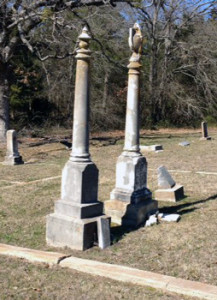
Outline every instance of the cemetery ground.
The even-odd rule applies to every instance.
[[[50,251],[58,251],[75,256],[109,263],[129,266],[140,269],[196,281],[217,285],[217,220],[216,216],[217,208],[217,161],[216,157],[217,141],[217,129],[209,129],[210,141],[200,141],[201,134],[199,130],[176,130],[142,131],[140,141],[142,145],[162,144],[165,150],[159,153],[147,152],[143,153],[148,162],[148,187],[153,191],[157,189],[157,168],[163,164],[170,172],[177,183],[184,185],[186,198],[176,203],[159,202],[160,211],[181,214],[181,220],[177,223],[162,223],[149,227],[142,227],[134,231],[126,232],[119,226],[113,226],[111,230],[113,239],[113,246],[101,251],[97,246],[83,252],[64,249],[53,248],[46,245],[45,234],[46,215],[54,211],[54,202],[60,198],[60,192],[61,172],[70,154],[63,144],[57,142],[43,143],[45,139],[36,139],[20,138],[19,151],[25,161],[25,165],[13,166],[0,165],[0,243]],[[122,283],[106,279],[93,277],[73,271],[56,267],[50,268],[46,265],[32,265],[20,259],[0,257],[0,282],[2,299],[9,299],[13,297],[20,299],[70,299],[94,299],[159,299],[194,299],[187,297],[169,294],[156,290]],[[122,132],[95,135],[91,142],[90,153],[99,170],[99,201],[109,200],[109,195],[115,184],[115,167],[117,158],[121,153],[123,146]],[[177,145],[184,140],[190,142],[190,146],[184,147]],[[1,161],[4,160],[5,148],[1,147],[0,152]],[[56,131],[56,135],[60,139],[66,135],[63,130],[61,138]]]

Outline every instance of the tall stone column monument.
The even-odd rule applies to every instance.
[[[89,42],[90,38],[88,30],[85,26],[79,38],[79,48],[76,55],[77,63],[76,75],[74,108],[73,131],[73,143],[71,155],[62,172],[61,199],[56,201],[54,213],[47,216],[46,240],[49,245],[62,247],[67,246],[73,249],[84,250],[93,246],[94,242],[98,240],[102,249],[110,244],[110,219],[103,214],[103,204],[98,201],[98,170],[95,164],[91,160],[89,152],[89,71],[90,57]]]
[[[140,61],[142,49],[142,35],[139,25],[136,23],[133,28],[130,29],[129,42],[129,46],[133,53],[131,55],[128,67],[129,71],[126,118],[125,131],[125,140],[123,152],[118,158],[116,168],[116,185],[111,193],[110,200],[105,202],[105,210],[107,215],[111,216],[113,222],[124,225],[128,225],[132,227],[136,227],[145,222],[146,219],[149,214],[156,212],[157,208],[157,201],[152,200],[152,194],[147,188],[147,165],[146,158],[140,153],[139,136],[139,86],[140,68],[141,66]]]

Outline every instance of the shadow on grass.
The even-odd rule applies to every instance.
[[[111,227],[111,240],[112,244],[114,244],[121,240],[126,234],[136,230],[140,227],[136,228],[132,228],[120,225],[118,226]],[[142,225],[141,226],[142,228]]]
[[[170,206],[166,206],[159,209],[159,211],[163,213],[172,214],[177,213],[181,215],[187,214],[197,210],[201,208],[195,206],[195,205],[203,203],[214,200],[217,200],[217,193],[213,195],[204,199],[193,201],[187,203],[183,203],[179,205]],[[135,231],[144,226],[144,224],[141,224],[140,226],[136,228],[132,228],[119,225],[120,226],[112,226],[111,229],[111,236],[112,244],[114,244],[121,240],[127,234],[133,231]]]
[[[195,205],[203,203],[214,200],[217,200],[217,194],[215,194],[207,198],[190,202],[181,204],[179,205],[171,206],[167,206],[160,208],[160,212],[164,213],[168,213],[170,214],[174,213],[178,213],[181,215],[187,214],[199,209],[198,207],[194,207]]]
[[[153,140],[158,139],[178,139],[176,138],[180,139],[189,138],[191,137],[196,138],[200,136],[200,133],[190,134],[171,134],[167,133],[169,134],[151,135],[141,135],[140,138],[143,139],[149,139]]]
[[[94,145],[98,145],[105,146],[114,145],[119,141],[123,140],[123,137],[92,137],[90,140],[90,144]]]

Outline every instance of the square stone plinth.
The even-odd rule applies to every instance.
[[[71,203],[85,204],[86,203],[93,203],[97,201],[98,195],[98,170],[96,166],[93,162],[73,162],[69,160],[65,165],[62,173],[61,192],[61,201]]]
[[[201,137],[200,140],[203,141],[207,140],[211,140],[211,137],[209,136],[207,137]]]
[[[72,249],[79,250],[85,250],[93,246],[97,239],[97,223],[100,217],[106,219],[106,216],[102,216],[93,218],[81,219],[70,217],[54,213],[47,216],[46,237],[47,244],[51,246],[58,247],[68,247]]]
[[[151,145],[147,146],[140,146],[140,150],[143,152],[144,151],[150,152],[154,152],[163,151],[164,150],[162,145]]]
[[[112,222],[121,225],[125,226],[129,226],[135,228],[141,225],[145,222],[149,215],[156,213],[158,209],[158,205],[157,201],[149,199],[141,202],[137,204],[131,204],[131,203],[118,200],[109,200],[104,202],[104,206],[106,215],[110,216]]]
[[[5,156],[5,159],[3,163],[5,165],[17,165],[24,164],[24,162],[22,158],[22,156],[16,156],[8,155],[10,156]]]
[[[65,202],[61,200],[55,202],[55,213],[66,216],[71,217],[82,219],[86,218],[90,218],[98,216],[103,215],[103,203],[98,201],[96,201],[93,203],[88,203],[84,204]]]
[[[110,195],[110,199],[113,200],[117,200],[122,201],[128,203],[135,204],[148,200],[152,198],[152,194],[150,190],[146,188],[144,188],[141,190],[134,191],[130,190],[126,190],[117,188],[114,188]]]
[[[154,195],[156,200],[161,201],[176,202],[184,198],[184,187],[181,185],[176,184],[173,188],[167,189],[159,189],[155,191]]]

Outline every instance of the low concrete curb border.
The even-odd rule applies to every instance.
[[[62,253],[50,252],[35,250],[13,246],[2,244],[0,244],[0,255],[4,255],[26,259],[31,262],[35,262],[46,263],[50,265],[58,264],[62,267],[65,267],[90,274],[104,277],[127,283],[130,283],[164,290],[166,292],[173,292],[184,295],[197,297],[201,299],[217,300],[217,287],[211,285],[173,277],[140,270],[118,265],[114,265],[80,258],[66,256]]]

